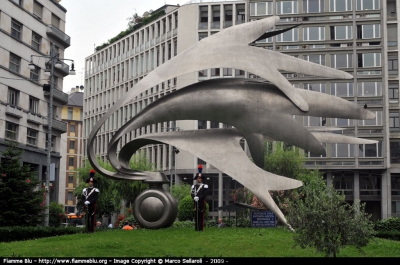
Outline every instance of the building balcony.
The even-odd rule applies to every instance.
[[[23,113],[22,109],[21,109],[16,106],[7,105],[6,110],[6,114],[9,115],[13,116],[17,118],[21,118],[23,117]]]
[[[55,38],[60,41],[64,44],[64,48],[66,48],[70,46],[70,37],[66,34],[56,27],[52,25],[48,25],[47,28],[46,33],[47,31],[47,35]]]
[[[43,121],[42,117],[40,117],[32,113],[28,113],[27,121],[33,123],[40,125],[44,122]]]
[[[60,61],[57,63],[61,63],[62,67],[61,68],[55,67],[54,68],[55,72],[56,72],[63,76],[64,77],[69,75],[69,65],[64,63],[65,62]]]
[[[67,131],[67,123],[57,120],[53,118],[52,121],[52,130],[55,130],[60,132],[61,133],[66,133]],[[48,128],[48,119],[44,119],[43,127],[44,127]]]
[[[53,89],[53,100],[56,100],[63,105],[64,105],[68,103],[68,94],[65,93],[57,89]],[[45,97],[50,97],[50,92],[44,92]]]

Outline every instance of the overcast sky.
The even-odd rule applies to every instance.
[[[127,18],[131,17],[135,12],[142,16],[144,12],[151,10],[155,10],[161,7],[165,4],[174,5],[178,4],[182,5],[190,1],[188,0],[61,0],[60,4],[67,9],[66,18],[66,34],[71,37],[71,46],[65,50],[64,58],[73,59],[75,64],[76,75],[70,75],[64,78],[63,91],[67,92],[73,87],[83,85],[83,78],[82,69],[84,69],[85,58],[94,53],[95,46],[99,46],[117,35],[122,31],[126,30],[128,22]]]

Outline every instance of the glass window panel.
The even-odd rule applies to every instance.
[[[257,2],[257,15],[265,15],[267,13],[266,10],[266,3],[259,2],[258,4]]]

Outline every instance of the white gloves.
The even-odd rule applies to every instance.
[[[89,201],[84,201],[86,202],[83,204],[88,205],[91,203]]]
[[[199,199],[200,198],[196,196],[195,198],[194,196],[194,201],[196,201],[196,203]]]

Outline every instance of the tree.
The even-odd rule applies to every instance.
[[[345,196],[333,188],[333,185],[326,185],[323,179],[315,171],[313,174],[303,175],[304,180],[304,184],[298,191],[298,198],[293,200],[286,199],[288,210],[287,218],[289,222],[296,231],[293,235],[295,246],[299,246],[303,248],[309,247],[316,248],[317,252],[323,252],[328,257],[336,257],[342,247],[351,245],[355,247],[361,252],[363,247],[368,244],[373,235],[373,224],[370,220],[370,216],[365,211],[365,204],[361,205],[358,200],[351,205],[345,202]]]
[[[170,191],[173,197],[177,199],[178,203],[185,197],[191,194],[191,186],[185,183],[183,183],[179,185],[174,185],[172,186]]]
[[[21,158],[23,151],[18,145],[18,143],[11,141],[6,141],[7,147],[5,151],[1,152],[2,156],[0,166],[0,226],[35,226],[43,223],[45,206],[44,197],[45,191],[39,188],[39,183],[37,172],[32,171],[30,165],[21,165]]]
[[[143,19],[144,18],[140,17],[137,13],[133,14],[132,16],[127,18],[128,22],[128,26],[127,24],[128,29],[132,28],[136,25],[141,23]]]

